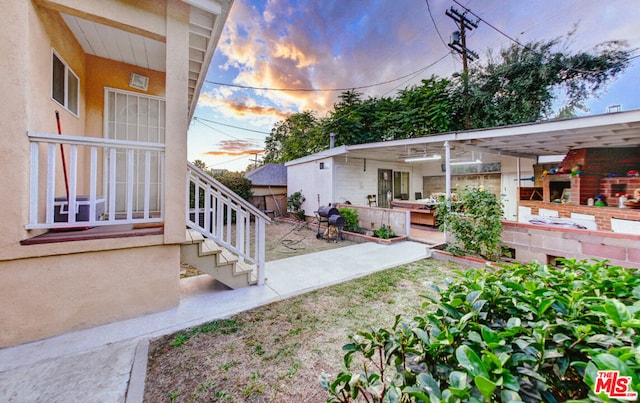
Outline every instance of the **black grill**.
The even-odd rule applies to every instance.
[[[317,219],[318,230],[317,239],[324,239],[337,241],[338,239],[342,240],[343,238],[341,231],[345,224],[345,219],[339,213],[338,209],[330,204],[327,206],[322,206],[315,212]],[[326,223],[326,229],[323,233],[321,230],[323,223]]]

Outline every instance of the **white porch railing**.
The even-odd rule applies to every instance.
[[[163,222],[162,184],[165,148],[164,144],[127,141],[88,137],[34,133],[27,132],[31,144],[30,177],[30,204],[28,229],[58,229],[109,225]],[[66,179],[59,167],[61,159],[60,145],[65,149],[66,163]],[[65,190],[60,191],[63,181]],[[77,214],[68,214],[72,210]],[[56,187],[59,194],[56,198]]]
[[[187,207],[186,218],[188,227],[196,230],[231,251],[250,264],[257,266],[258,285],[263,285],[265,280],[265,224],[271,221],[268,216],[193,164],[188,163],[187,186]]]

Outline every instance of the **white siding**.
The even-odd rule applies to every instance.
[[[390,169],[394,171],[404,172],[408,172],[410,184],[409,193],[410,199],[413,200],[415,192],[422,192],[422,176],[426,164],[409,164],[400,162],[396,163],[372,160],[359,158],[350,158],[343,156],[334,158],[335,169],[336,173],[335,178],[335,202],[343,203],[348,200],[355,205],[367,206],[367,194],[378,194],[378,186],[377,181],[378,169]]]
[[[305,201],[302,206],[305,211],[305,215],[313,217],[319,206],[326,205],[333,202],[333,179],[332,160],[328,158],[299,164],[292,165],[287,167],[287,191],[288,195],[300,191],[305,198]],[[321,164],[324,164],[324,168],[320,169]]]

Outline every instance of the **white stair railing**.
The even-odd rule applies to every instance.
[[[30,200],[28,229],[57,229],[143,223],[160,223],[164,221],[162,197],[162,184],[165,150],[164,144],[117,140],[91,137],[48,134],[27,132],[31,148],[30,165]],[[60,147],[65,147],[67,175],[62,173]]]
[[[268,216],[201,169],[188,162],[187,172],[187,209],[186,214],[187,226],[198,231],[206,237],[212,239],[220,245],[233,252],[246,262],[256,266],[258,285],[263,285],[265,280],[265,224],[271,221]]]

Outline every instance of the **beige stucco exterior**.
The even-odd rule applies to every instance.
[[[180,0],[106,0],[96,1],[74,0],[9,0],[3,2],[0,18],[0,72],[3,78],[0,85],[2,119],[0,123],[0,194],[2,233],[0,241],[0,320],[4,328],[0,336],[0,348],[103,323],[170,308],[179,302],[180,243],[185,239],[185,202],[188,112],[187,88],[189,77],[189,21],[190,5]],[[164,235],[51,243],[39,245],[20,245],[21,241],[41,234],[44,230],[26,230],[29,217],[30,144],[25,132],[58,133],[54,112],[59,110],[64,134],[76,136],[104,137],[104,87],[133,91],[139,91],[129,87],[129,77],[134,72],[149,77],[149,88],[144,94],[166,98],[166,127],[164,183]],[[87,54],[61,17],[61,12],[144,36],[166,44],[166,71],[156,71]],[[51,98],[52,48],[63,59],[80,79],[79,113],[76,117]],[[56,183],[56,192],[64,192],[62,183]],[[80,182],[79,189],[88,184]]]

